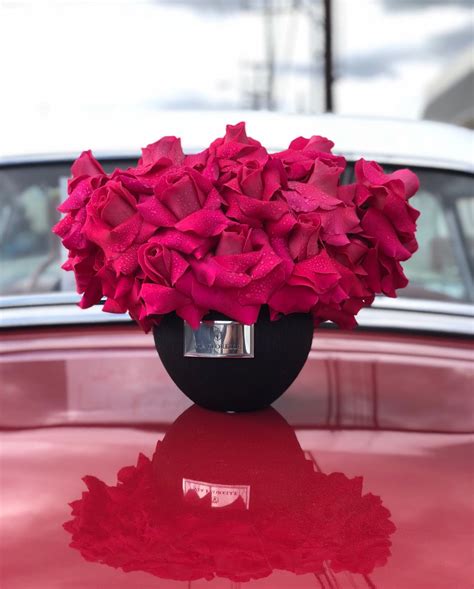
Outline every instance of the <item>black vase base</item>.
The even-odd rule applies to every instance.
[[[154,328],[155,344],[163,365],[174,382],[186,396],[199,406],[210,410],[234,412],[252,411],[265,408],[270,405],[285,392],[299,374],[305,363],[311,348],[313,332],[313,322],[310,314],[293,314],[281,317],[278,321],[270,321],[268,309],[264,307],[255,326],[254,337],[254,358],[208,358],[184,356],[184,331],[183,320],[175,314],[165,315],[160,324]],[[205,319],[228,319],[224,315],[212,313]]]

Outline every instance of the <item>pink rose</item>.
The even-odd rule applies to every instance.
[[[234,126],[228,124],[225,136],[214,141],[209,148],[200,154],[186,157],[186,163],[202,171],[203,175],[212,180],[222,196],[227,207],[226,214],[229,218],[258,228],[266,220],[277,221],[288,210],[278,193],[282,185],[287,186],[283,168],[279,161],[272,161],[267,152],[259,142],[247,136],[244,122]]]
[[[174,286],[176,282],[184,273],[189,266],[185,259],[175,251],[168,249],[162,245],[159,237],[154,237],[145,244],[141,246],[138,252],[138,258],[140,267],[144,273],[145,277],[157,284],[165,286]]]
[[[107,298],[103,306],[103,311],[113,313],[124,313],[128,311],[133,320],[136,321],[145,332],[149,332],[153,325],[156,321],[147,315],[145,305],[140,295],[143,281],[140,277],[129,275],[120,275],[116,277],[114,272],[104,266],[98,273],[101,278],[103,286],[103,293]]]
[[[319,214],[315,213],[303,213],[298,215],[297,220],[288,237],[288,244],[289,252],[293,260],[297,262],[315,256],[320,250],[319,236],[321,229],[321,218]]]
[[[145,305],[145,316],[160,315],[176,311],[191,304],[191,300],[175,288],[176,283],[185,273],[189,265],[184,258],[174,251],[170,250],[160,245],[159,238],[155,238],[141,247],[138,254],[140,266],[147,280],[141,287],[140,295]]]
[[[185,156],[182,150],[180,139],[173,136],[166,136],[142,149],[142,157],[139,159],[137,167],[138,175],[148,172],[153,168],[157,166],[179,166],[183,164]]]
[[[118,180],[128,189],[137,194],[153,194],[153,190],[162,175],[168,171],[179,167],[183,164],[185,157],[181,147],[181,140],[175,137],[169,136],[161,139],[153,143],[142,149],[142,155],[135,168],[130,168],[125,171],[117,169],[111,177]]]
[[[419,188],[419,183],[415,174],[408,170],[398,170],[391,174],[385,174],[377,163],[360,160],[356,165],[355,169],[358,188],[355,194],[355,201],[358,207],[362,231],[359,236],[372,246],[363,264],[367,274],[367,283],[376,293],[382,292],[388,296],[396,296],[396,289],[405,287],[408,282],[399,262],[410,258],[418,246],[415,236],[416,220],[420,213],[407,202]]]
[[[362,225],[368,235],[374,238],[383,253],[389,256],[393,256],[400,260],[408,259],[417,249],[417,243],[414,235],[419,212],[408,203],[408,199],[412,197],[418,189],[419,183],[415,174],[408,170],[399,170],[391,174],[385,174],[380,166],[375,162],[368,162],[363,159],[356,163],[355,169],[357,183],[365,188],[365,192],[360,192],[356,201],[360,209],[362,218]]]
[[[277,222],[290,211],[287,204],[281,197],[280,189],[286,185],[283,169],[278,161],[269,159],[264,165],[254,159],[234,168],[234,176],[221,186],[221,192],[228,206],[227,216],[245,224],[258,227],[265,221]]]
[[[271,294],[284,281],[284,271],[281,258],[274,252],[264,231],[260,229],[253,229],[243,225],[230,228],[222,233],[217,244],[215,256],[210,254],[201,260],[190,260],[192,272],[185,275],[177,284],[178,289],[184,292],[201,308],[215,310],[243,323],[254,323],[258,316],[261,305],[265,304]]]
[[[62,267],[67,270],[73,270],[76,282],[77,292],[83,295],[79,305],[82,308],[88,308],[100,302],[104,294],[103,289],[103,283],[99,274],[98,274],[103,265],[103,253],[98,247],[92,254],[91,250],[87,255],[73,255],[70,253],[68,260]]]
[[[143,301],[140,297],[141,286],[143,281],[140,277],[131,275],[121,275],[117,276],[114,270],[107,266],[103,265],[97,273],[97,276],[101,281],[103,296],[107,297],[102,309],[106,312],[122,314],[128,311],[130,315],[141,327],[146,333],[150,330],[154,322],[147,317]]]
[[[355,207],[350,207],[341,205],[334,209],[329,211],[320,211],[319,215],[321,223],[321,238],[327,245],[342,246],[346,245],[350,243],[350,236],[361,232],[362,231],[359,219]]]
[[[288,182],[289,189],[282,191],[291,209],[296,212],[312,212],[318,210],[331,210],[338,206],[341,202],[337,195],[338,189],[339,181],[344,169],[338,159],[330,158],[316,160],[311,174],[306,182],[296,181],[292,181]]]
[[[156,231],[158,232],[154,235],[159,238],[161,244],[166,247],[184,254],[191,254],[198,259],[204,256],[210,249],[213,243],[211,238],[204,238],[196,234],[183,232],[173,228],[167,228]]]
[[[219,194],[210,181],[197,171],[191,168],[174,168],[161,177],[155,187],[153,196],[145,199],[138,205],[138,209],[145,220],[157,228],[174,228],[183,233],[189,233],[205,238],[216,236],[224,230],[230,223],[229,219],[224,215],[221,209],[222,200]]]
[[[77,292],[84,295],[80,306],[87,307],[97,303],[102,297],[101,281],[96,274],[102,263],[103,255],[95,243],[88,239],[84,231],[84,226],[86,222],[86,206],[93,192],[105,184],[108,178],[100,164],[95,160],[90,151],[84,151],[71,167],[72,177],[68,182],[68,197],[57,209],[66,215],[53,227],[53,232],[61,238],[63,244],[69,251],[68,259],[62,268],[74,272],[76,281]]]
[[[53,230],[62,240],[64,246],[70,250],[84,250],[88,248],[93,249],[83,232],[86,215],[85,207],[89,200],[92,193],[107,181],[107,176],[102,168],[89,151],[84,151],[71,167],[72,177],[68,182],[68,197],[57,209],[66,215],[54,226]]]
[[[399,261],[384,255],[376,247],[370,249],[367,254],[363,263],[364,270],[366,271],[366,282],[370,289],[375,293],[382,293],[390,297],[396,297],[396,290],[407,286],[408,282]]]
[[[355,170],[357,181],[369,187],[369,188],[386,186],[393,181],[401,182],[405,199],[411,198],[419,189],[419,181],[416,174],[407,169],[400,169],[390,174],[386,174],[380,165],[373,161],[368,161],[361,159],[356,164]]]
[[[84,231],[88,239],[99,246],[105,254],[105,262],[112,265],[116,273],[130,274],[136,270],[138,263],[137,255],[138,247],[150,237],[155,230],[154,226],[144,221],[137,209],[136,197],[117,180],[111,180],[93,193],[87,206],[87,219],[84,226]]]
[[[270,298],[268,303],[274,315],[278,313],[288,314],[296,312],[310,312],[323,294],[336,286],[340,279],[340,275],[334,264],[325,251],[295,264],[291,275],[288,279]]]
[[[225,136],[214,141],[209,148],[209,156],[207,161],[206,170],[214,180],[218,181],[220,186],[232,179],[235,175],[240,166],[244,165],[249,162],[257,162],[261,167],[268,161],[269,157],[268,153],[264,147],[257,141],[247,136],[245,127],[245,123],[241,122],[236,125],[227,125]]]
[[[314,136],[309,139],[300,137],[292,141],[288,149],[278,153],[273,154],[272,157],[281,161],[287,174],[288,180],[292,181],[307,182],[313,170],[316,161],[320,159],[328,161],[331,159],[344,168],[345,164],[344,158],[333,156],[331,153],[334,143],[326,138],[318,136]]]

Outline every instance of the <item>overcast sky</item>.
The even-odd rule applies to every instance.
[[[263,19],[257,11],[235,11],[238,1],[219,2],[228,10],[211,10],[212,0],[182,0],[171,2],[152,0],[0,0],[0,50],[2,58],[2,91],[0,95],[0,126],[3,146],[26,127],[33,133],[37,120],[48,121],[50,133],[65,133],[64,122],[73,117],[107,116],[120,118],[149,110],[176,108],[240,108],[251,103],[248,91],[257,82],[254,64],[264,59]],[[335,98],[337,113],[416,118],[421,115],[430,83],[472,40],[473,15],[470,0],[334,0],[336,73]],[[310,56],[322,43],[306,13],[293,11],[274,18],[277,68],[276,95],[278,108],[288,111],[320,110],[322,106],[322,79],[311,86],[310,73],[318,70]]]
[[[336,54],[341,65],[340,72],[341,76],[337,85],[337,107],[340,112],[352,114],[377,114],[394,117],[415,118],[421,116],[431,82],[464,50],[473,42],[473,13],[472,2],[461,0],[436,1],[432,0],[335,0],[336,22]]]

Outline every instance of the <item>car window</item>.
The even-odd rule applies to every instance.
[[[60,265],[66,254],[59,241],[51,232],[51,227],[60,218],[55,208],[64,198],[70,167],[69,162],[6,166],[0,169],[0,295],[13,295],[75,290],[72,274],[61,271]],[[474,199],[473,180],[472,176],[433,170],[417,169],[421,184],[420,192],[412,199],[413,205],[421,211],[417,235],[420,247],[418,252],[403,266],[411,283],[403,292],[404,297],[459,301],[470,301],[470,296],[465,266],[463,267],[459,249],[463,247],[466,262],[468,255],[473,256],[474,238],[473,231]],[[110,160],[105,167],[109,171],[118,166],[129,167],[133,163],[128,160]],[[450,208],[458,214],[449,215]]]
[[[58,217],[56,208],[60,200],[60,178],[68,175],[68,165],[54,165],[50,166],[22,166],[0,169],[0,237],[1,259],[0,287],[2,294],[22,294],[32,292],[42,292],[60,289],[58,265],[60,250],[55,236],[51,234],[50,228]]]
[[[420,192],[412,204],[422,212],[418,221],[417,237],[419,244],[419,249],[413,257],[403,264],[409,283],[408,287],[403,291],[403,296],[407,296],[419,298],[430,298],[463,299],[465,295],[465,288],[459,267],[456,262],[454,246],[441,201],[437,196],[421,187]]]
[[[412,205],[421,211],[417,224],[417,236],[419,248],[413,257],[402,265],[410,282],[400,295],[404,297],[466,302],[471,300],[469,289],[471,279],[468,268],[465,263],[467,255],[466,244],[461,235],[461,229],[455,214],[452,213],[459,199],[463,198],[466,211],[471,210],[474,205],[472,186],[474,181],[472,176],[441,171],[414,169],[420,178],[420,189],[411,201]],[[471,190],[469,195],[468,186]]]
[[[51,231],[52,226],[60,219],[56,208],[66,195],[67,179],[70,174],[70,162],[27,165],[13,165],[0,168],[0,295],[13,295],[51,292],[63,290],[74,290],[73,276],[60,270],[61,261],[66,258],[66,252],[60,245],[60,241]],[[118,166],[128,167],[132,164],[128,161],[110,161],[106,167],[108,172]]]
[[[468,190],[471,190],[471,194],[456,199],[456,207],[458,216],[462,229],[463,235],[463,239],[465,243],[466,253],[468,257],[471,268],[474,268],[474,196],[472,193],[474,186],[471,184]]]

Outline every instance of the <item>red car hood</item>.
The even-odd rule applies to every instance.
[[[193,408],[179,417],[190,405],[166,376],[149,339],[127,326],[111,327],[10,332],[6,338],[2,364],[2,587],[10,589],[193,587],[207,586],[206,575],[215,574],[211,587],[257,586],[275,588],[322,587],[378,587],[384,589],[452,589],[472,586],[473,479],[472,474],[472,350],[464,340],[321,331],[303,373],[272,410],[242,416],[220,415]]]

